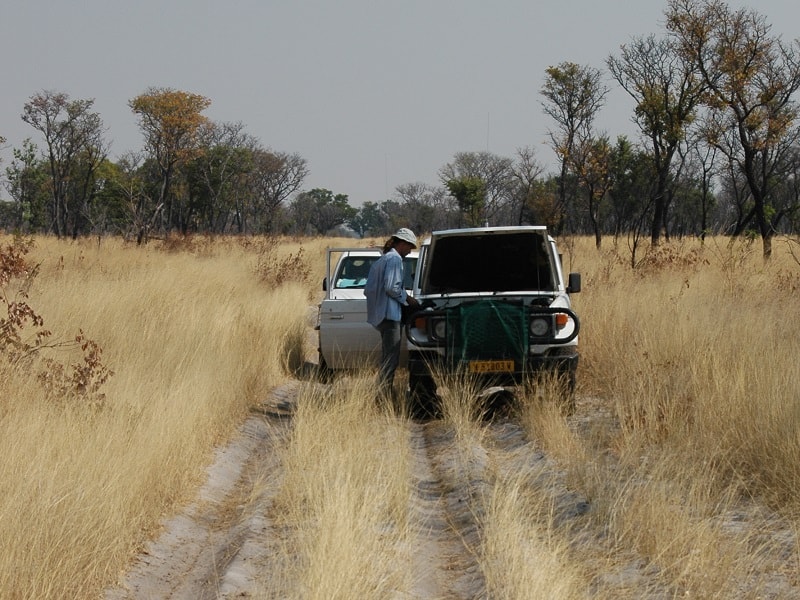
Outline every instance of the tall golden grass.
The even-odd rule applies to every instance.
[[[339,381],[330,392],[308,387],[300,394],[292,432],[283,459],[285,470],[283,485],[276,500],[275,515],[279,529],[287,532],[282,557],[285,562],[280,574],[265,573],[260,595],[271,598],[385,598],[408,586],[411,575],[406,564],[414,525],[409,519],[408,510],[411,487],[407,435],[402,419],[395,412],[379,409],[374,398],[374,379],[370,376]]]
[[[190,498],[204,472],[214,446],[227,438],[251,406],[259,402],[302,358],[309,300],[308,285],[290,282],[277,288],[258,274],[264,247],[227,241],[194,243],[175,248],[160,243],[138,248],[115,240],[65,242],[41,237],[27,259],[41,267],[27,301],[44,318],[53,342],[70,340],[80,328],[102,346],[104,363],[115,372],[104,386],[105,401],[102,407],[46,401],[34,375],[36,364],[23,371],[4,364],[0,390],[0,540],[0,595],[4,598],[96,598],[104,586],[114,582],[147,537],[155,534],[160,518]],[[51,348],[49,355],[66,364],[77,359],[74,349]],[[293,243],[271,250],[279,266],[281,254],[297,250]]]
[[[796,489],[800,481],[800,391],[798,380],[800,266],[791,254],[796,243],[786,239],[770,262],[764,262],[755,244],[711,238],[703,246],[696,240],[672,243],[652,252],[640,268],[632,272],[615,250],[592,254],[580,240],[575,249],[575,268],[584,273],[584,292],[575,298],[582,320],[579,395],[593,410],[606,410],[578,432],[540,404],[528,403],[523,418],[529,431],[566,469],[569,483],[592,502],[589,520],[609,538],[602,556],[588,543],[573,555],[611,573],[623,566],[626,554],[633,551],[658,575],[668,591],[704,598],[759,597],[777,576],[792,572],[800,558],[795,540],[788,555],[784,536],[800,526]],[[601,585],[597,595],[638,598],[644,589],[620,590]],[[782,516],[777,527],[769,514]]]
[[[564,419],[553,401],[555,388],[523,400],[517,417],[531,443],[543,449],[560,474],[559,484],[586,501],[589,510],[570,519],[559,518],[538,471],[510,475],[496,467],[481,412],[463,400],[475,394],[468,382],[446,381],[442,423],[454,432],[455,460],[483,484],[471,507],[481,527],[481,543],[470,547],[492,598],[636,598],[651,595],[715,598],[756,598],[800,563],[796,542],[769,533],[776,526],[799,532],[800,438],[799,350],[800,342],[800,266],[792,256],[792,241],[777,240],[772,261],[763,262],[758,244],[716,238],[667,242],[631,271],[624,244],[597,252],[592,239],[577,238],[562,245],[568,269],[583,273],[584,290],[573,298],[582,323],[576,416]],[[30,374],[1,365],[0,393],[0,597],[93,597],[112,582],[165,514],[176,510],[194,492],[215,444],[223,442],[248,411],[309,354],[307,310],[318,299],[325,245],[346,245],[342,240],[284,240],[275,248],[223,239],[180,247],[132,247],[113,240],[70,242],[40,239],[32,257],[42,266],[29,298],[59,339],[69,339],[79,328],[103,347],[103,359],[115,373],[102,389],[107,397],[101,408],[45,401]],[[277,501],[287,534],[281,571],[263,582],[259,597],[363,597],[380,598],[414,591],[413,548],[424,536],[408,511],[412,482],[407,416],[373,403],[369,375],[323,390],[311,387],[301,393],[283,463],[287,471]],[[301,245],[309,266],[302,282],[264,283],[279,270],[295,262]]]
[[[798,511],[796,491],[800,482],[800,386],[800,362],[796,360],[800,346],[800,303],[796,292],[800,289],[800,267],[789,252],[795,245],[789,241],[777,244],[778,255],[764,264],[756,244],[713,239],[701,247],[696,243],[675,244],[656,253],[640,273],[614,267],[614,274],[587,269],[587,293],[577,299],[585,327],[582,334],[582,378],[584,391],[612,401],[622,424],[624,445],[635,448],[638,443],[661,449],[674,449],[705,479],[742,485],[748,494],[768,501],[775,509]]]

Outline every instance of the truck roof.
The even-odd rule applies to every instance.
[[[430,244],[432,238],[439,238],[455,236],[461,236],[501,234],[532,232],[536,232],[548,237],[547,227],[542,225],[527,225],[523,226],[508,226],[488,227],[456,228],[434,231],[422,241],[422,245]]]
[[[509,226],[487,227],[461,228],[457,228],[435,231],[431,234],[437,236],[463,234],[480,234],[503,233],[523,232],[528,231],[546,232],[548,227],[541,225],[527,225],[523,226]]]

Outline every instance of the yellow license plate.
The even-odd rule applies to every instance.
[[[515,364],[513,360],[474,360],[469,362],[468,368],[470,373],[481,373],[504,372],[513,372]]]

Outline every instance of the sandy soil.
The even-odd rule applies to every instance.
[[[165,522],[162,535],[151,543],[119,585],[107,591],[105,600],[150,599],[227,599],[252,597],[258,578],[279,569],[281,535],[269,515],[283,476],[275,449],[285,442],[292,425],[291,415],[298,384],[290,384],[274,390],[259,411],[254,412],[227,446],[219,449],[198,498],[180,514]],[[455,433],[443,421],[409,422],[415,490],[409,509],[424,533],[414,554],[416,579],[411,598],[486,598],[485,582],[475,558],[481,534],[475,499],[489,483],[487,468],[490,464],[494,474],[525,469],[538,472],[542,488],[548,494],[557,520],[578,520],[591,509],[590,503],[566,487],[564,472],[527,438],[519,424],[508,418],[497,418],[487,426],[487,434],[482,443],[466,451],[455,439]],[[597,581],[605,596],[618,587],[621,597],[631,597],[631,590],[647,590],[646,598],[673,598],[675,591],[660,588],[657,575],[632,553],[630,561]],[[770,584],[753,596],[743,590],[743,597],[776,598],[800,598],[800,588],[791,573],[777,569]],[[772,534],[784,536],[787,555],[794,555],[795,534],[778,521]],[[602,553],[603,531],[592,532],[583,526],[578,544],[598,544],[598,553]],[[573,425],[580,428],[594,413],[590,401],[580,401]],[[747,527],[751,514],[730,515],[732,526]]]

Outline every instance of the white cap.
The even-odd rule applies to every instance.
[[[393,235],[393,237],[398,239],[410,243],[415,249],[417,246],[417,239],[414,233],[410,229],[406,228],[399,228]]]

